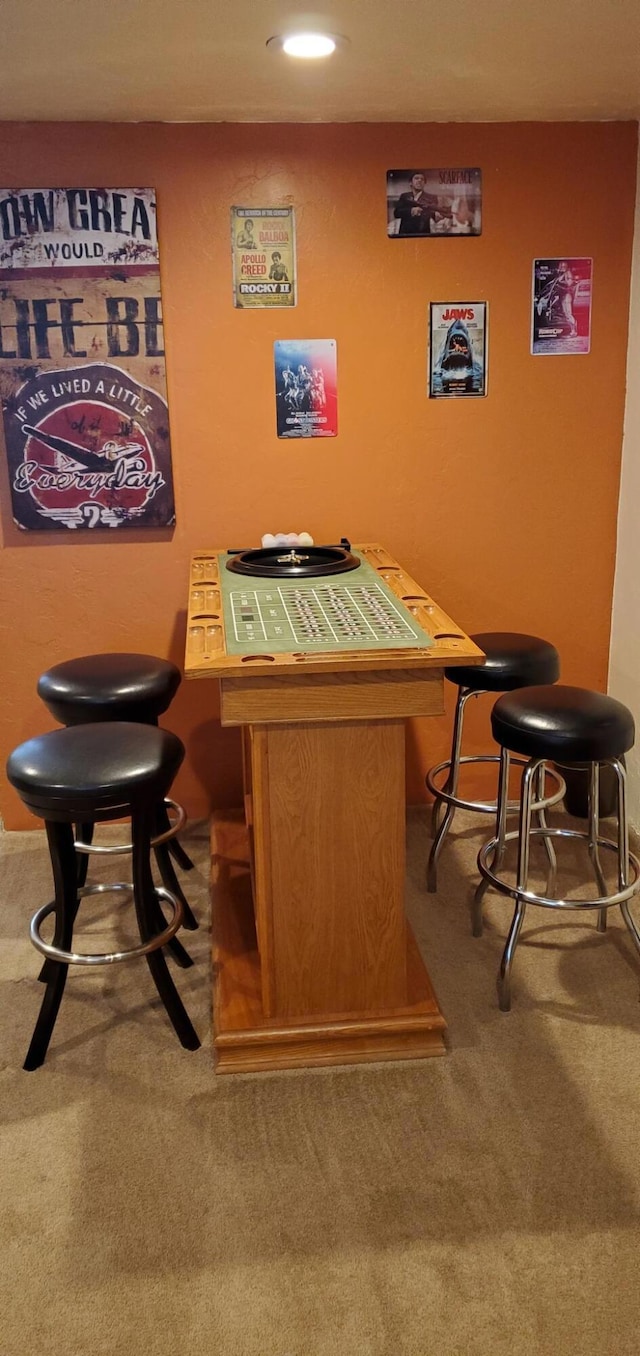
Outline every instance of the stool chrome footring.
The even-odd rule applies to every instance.
[[[629,863],[634,873],[631,884],[612,895],[607,895],[604,890],[600,897],[585,899],[570,899],[546,896],[542,896],[528,889],[519,889],[517,885],[511,885],[496,874],[486,861],[490,853],[494,853],[499,844],[497,838],[493,838],[482,847],[478,855],[478,867],[485,880],[498,891],[524,902],[550,908],[578,910],[609,908],[631,898],[637,892],[640,875],[640,861],[629,851]],[[588,840],[587,832],[547,827],[531,827],[529,832],[530,838],[542,836]],[[617,853],[619,845],[607,839],[598,838],[596,847],[608,849]],[[505,834],[503,842],[518,840],[519,834],[517,830]]]
[[[173,800],[166,798],[164,804],[176,812],[176,820],[167,831],[152,839],[150,846],[154,848],[160,846],[174,838],[185,826],[187,819],[186,813],[183,807]],[[106,856],[131,853],[133,849],[132,843],[113,845],[101,845],[75,840],[74,845],[77,852],[85,854],[93,854]]]
[[[497,799],[485,802],[464,799],[453,794],[446,789],[447,781],[440,788],[436,783],[436,778],[446,769],[451,769],[451,760],[447,759],[432,768],[427,774],[425,779],[427,787],[438,801],[457,808],[493,815],[497,812]],[[563,779],[555,768],[547,764],[546,769],[547,774],[556,784],[558,789],[550,795],[538,800],[533,808],[537,810],[552,808],[562,800],[567,789]],[[458,758],[458,767],[467,764],[489,763],[499,765],[500,755],[465,755]],[[514,813],[519,810],[520,800],[508,801],[508,813]],[[526,759],[511,757],[511,765],[526,767],[527,763]]]
[[[41,908],[33,915],[30,925],[30,938],[35,948],[50,960],[92,967],[104,964],[112,964],[147,955],[164,946],[174,937],[183,921],[183,907],[181,901],[163,887],[155,887],[155,895],[170,904],[173,910],[171,919],[164,930],[147,941],[124,951],[109,953],[82,953],[67,951],[45,942],[40,935],[40,927],[45,918],[56,910],[55,902],[51,902]],[[78,890],[78,896],[82,897],[116,891],[125,891],[133,895],[133,884],[116,882],[95,884]]]

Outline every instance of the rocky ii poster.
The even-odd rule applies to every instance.
[[[14,522],[24,530],[87,530],[135,527],[167,527],[175,522],[154,190],[148,189],[0,189],[0,389],[6,457]]]

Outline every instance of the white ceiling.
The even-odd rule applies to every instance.
[[[633,119],[640,117],[640,0],[325,0],[314,14],[278,0],[0,0],[0,119],[43,120],[340,122],[345,121],[463,121]],[[311,26],[344,34],[350,43],[325,63],[296,62],[265,47],[270,36],[293,28]]]

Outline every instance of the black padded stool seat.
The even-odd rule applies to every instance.
[[[445,676],[450,682],[474,691],[505,692],[531,685],[555,683],[560,676],[560,659],[557,649],[549,642],[530,634],[492,632],[473,635],[471,638],[486,655],[485,662],[480,665],[445,668]]]
[[[133,805],[143,797],[153,804],[163,799],[183,761],[184,748],[180,740],[172,733],[153,726],[123,722],[94,724],[53,731],[25,742],[10,755],[7,765],[7,777],[29,808],[42,817],[53,818],[58,808],[63,809],[65,818],[81,819],[83,810],[90,810],[89,818],[93,820],[103,811],[116,811],[125,805]]]
[[[499,698],[493,708],[491,720],[493,736],[500,745],[528,758],[537,757],[564,762],[592,762],[602,759],[619,758],[633,747],[635,735],[634,721],[630,711],[616,699],[578,687],[555,685],[523,688]]]
[[[38,694],[56,720],[67,726],[95,721],[119,720],[155,724],[159,716],[167,710],[180,685],[181,677],[179,669],[171,662],[143,654],[115,653],[85,656],[58,664],[41,675],[37,685]]]
[[[60,729],[29,740],[14,750],[7,762],[7,777],[29,809],[45,821],[55,888],[55,900],[41,907],[32,918],[30,933],[33,944],[47,958],[40,977],[47,985],[24,1067],[32,1071],[44,1062],[71,964],[89,966],[114,963],[144,956],[170,1021],[183,1046],[195,1050],[200,1043],[168,970],[164,949],[185,969],[193,962],[175,935],[185,916],[181,899],[167,888],[154,886],[150,862],[150,852],[157,815],[184,757],[184,746],[176,736],[153,725],[111,721]],[[92,954],[73,950],[73,928],[83,896],[114,891],[132,894],[140,935],[140,945],[116,952]],[[74,824],[81,827],[122,817],[130,815],[132,845],[103,850],[132,853],[132,883],[111,881],[85,887],[78,869]],[[39,931],[43,919],[55,913],[54,941],[45,942]],[[167,924],[158,900],[166,899],[174,915]]]

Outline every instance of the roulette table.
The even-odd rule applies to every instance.
[[[340,547],[195,552],[191,560],[185,662],[186,678],[219,682],[221,724],[241,726],[245,793],[242,810],[215,813],[212,834],[214,1040],[217,1073],[419,1057],[444,1053],[444,1019],[404,913],[406,719],[443,714],[443,667],[483,661],[482,652],[384,547],[376,543],[352,547],[343,541]]]

